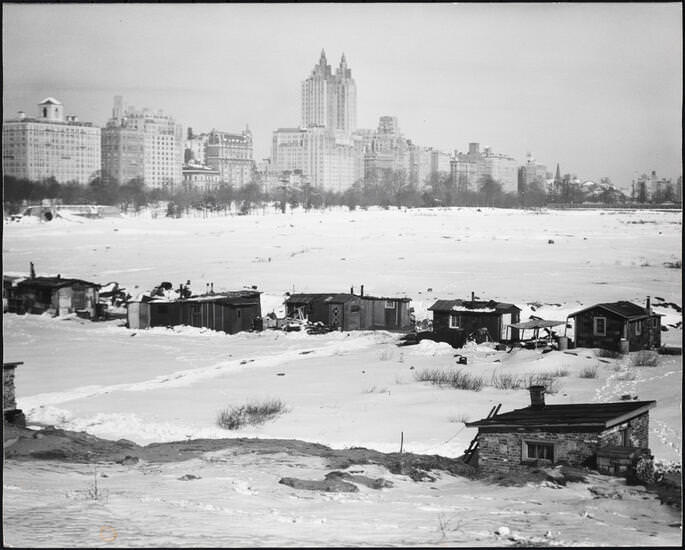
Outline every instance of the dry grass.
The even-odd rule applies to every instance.
[[[606,349],[599,349],[598,353],[599,357],[617,359],[622,357],[621,353],[617,351]]]
[[[526,389],[533,385],[543,385],[545,388],[545,392],[550,394],[557,393],[559,389],[557,378],[568,376],[569,369],[559,369],[548,371],[543,371],[536,373],[513,374],[507,373],[493,373],[490,381],[490,385],[495,388],[504,390],[515,389]]]
[[[450,371],[435,369],[426,369],[414,374],[416,381],[426,381],[441,386],[449,386],[454,388],[475,391],[480,391],[484,385],[484,381],[482,377],[472,375],[462,370]]]
[[[470,421],[470,417],[464,413],[457,413],[452,415],[448,418],[448,422],[453,423],[461,423],[463,424]]]
[[[251,403],[237,407],[233,407],[222,410],[218,415],[217,420],[217,424],[224,429],[233,430],[237,429],[245,425],[256,425],[261,424],[269,420],[286,411],[285,405],[281,400],[273,399],[259,403]]]
[[[390,390],[388,388],[376,386],[377,385],[372,385],[362,392],[366,394],[376,393],[381,394],[385,393],[390,394]]]
[[[578,376],[581,378],[592,379],[596,378],[598,373],[598,367],[595,365],[591,366],[585,367],[580,371]]]

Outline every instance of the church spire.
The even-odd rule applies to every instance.
[[[319,63],[322,65],[326,65],[327,64],[326,53],[325,55],[325,50],[322,48],[320,59]]]
[[[561,178],[560,171],[559,163],[557,163],[556,169],[555,180],[554,178],[555,183],[559,183],[561,182]]]

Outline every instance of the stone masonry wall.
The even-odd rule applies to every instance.
[[[526,468],[527,464],[523,460],[523,441],[554,443],[554,462],[566,462],[570,464],[580,465],[591,462],[598,448],[615,445],[621,446],[621,430],[627,428],[631,447],[648,448],[648,414],[646,413],[638,417],[602,432],[557,432],[535,431],[505,432],[481,432],[479,436],[478,461],[479,468],[486,473]]]
[[[14,378],[15,374],[14,369],[3,369],[3,411],[16,409]]]

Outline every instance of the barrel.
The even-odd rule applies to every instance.
[[[619,345],[619,349],[620,353],[624,354],[628,354],[629,352],[629,343],[627,339],[621,337]]]
[[[563,351],[567,349],[568,349],[568,336],[559,336],[559,351]]]

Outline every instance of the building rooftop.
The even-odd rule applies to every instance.
[[[301,304],[309,304],[315,302],[342,303],[358,298],[357,296],[351,294],[339,293],[301,293],[290,295],[285,302]]]
[[[624,401],[612,403],[593,403],[554,405],[530,406],[465,424],[469,427],[506,429],[527,428],[573,428],[593,430],[610,428],[637,416],[656,406],[656,401]]]
[[[47,104],[62,105],[62,103],[52,97],[47,97],[38,104],[40,105]]]
[[[501,311],[506,311],[512,309],[516,309],[521,310],[516,305],[509,303],[497,302],[492,300],[488,301],[472,300],[464,300],[458,299],[456,300],[438,300],[431,306],[427,309],[430,311],[450,312],[452,311],[467,312],[471,311],[485,313],[495,313]]]
[[[28,278],[21,281],[16,285],[20,287],[30,287],[48,289],[55,289],[76,284],[81,284],[87,286],[100,288],[99,284],[79,279],[56,277],[36,277],[34,278]]]
[[[643,307],[627,301],[619,301],[617,302],[596,304],[569,314],[569,317],[574,317],[591,309],[600,308],[625,319],[632,320],[648,317],[649,315],[646,309]],[[651,313],[652,317],[660,314]]]

